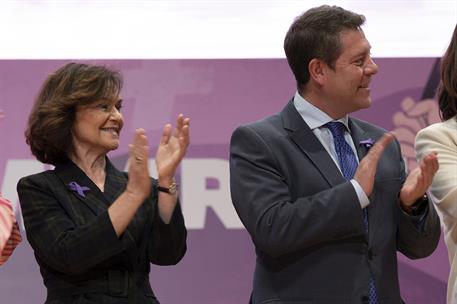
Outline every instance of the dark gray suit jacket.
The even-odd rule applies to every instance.
[[[387,148],[379,162],[373,191],[368,208],[369,220],[369,234],[367,239],[364,230],[362,209],[352,184],[344,179],[334,162],[299,114],[291,101],[280,113],[254,123],[240,127],[232,134],[230,154],[230,176],[232,200],[237,212],[255,244],[257,256],[251,299],[252,303],[363,303],[367,300],[369,276],[373,273],[380,303],[401,303],[397,271],[397,250],[411,258],[420,258],[430,255],[436,247],[440,236],[439,219],[433,207],[426,205],[423,218],[409,216],[399,208],[398,195],[405,178],[405,169],[397,140]],[[349,118],[349,124],[359,159],[365,157],[368,148],[357,143],[370,138],[376,141],[385,131],[360,120]]]
[[[138,210],[125,232],[118,239],[106,210],[124,190],[127,183],[127,174],[117,170],[107,159],[105,190],[103,194],[99,189],[71,160],[66,164],[58,165],[55,169],[22,178],[17,187],[28,240],[34,250],[47,291],[47,303],[157,303],[149,283],[150,263],[165,265],[176,264],[183,256],[186,250],[186,230],[179,203],[175,209],[170,224],[163,223],[157,211],[157,180],[152,180],[152,194]],[[91,189],[84,192],[84,197],[67,187],[72,181]]]

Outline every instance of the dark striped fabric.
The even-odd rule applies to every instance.
[[[151,178],[152,188],[151,195],[138,210],[125,232],[118,239],[108,214],[107,209],[125,189],[128,178],[127,174],[117,170],[107,159],[105,187],[103,192],[72,162],[56,166],[54,170],[48,171],[22,178],[17,185],[28,240],[34,250],[48,294],[46,303],[157,303],[149,283],[150,263],[161,265],[172,265],[180,261],[186,250],[186,230],[182,213],[178,202],[169,225],[163,223],[157,211],[157,181]],[[82,195],[69,186],[72,182],[88,189]]]

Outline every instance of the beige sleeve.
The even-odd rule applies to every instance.
[[[442,211],[448,213],[448,216],[457,217],[457,130],[444,127],[430,127],[420,131],[416,137],[415,147],[417,160],[419,161],[425,156],[433,151],[438,153],[439,168],[434,177],[430,190],[433,196],[438,199],[437,203]]]

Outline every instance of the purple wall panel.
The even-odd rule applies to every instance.
[[[211,172],[214,159],[222,164],[222,169],[207,175],[205,187],[196,192],[183,184],[182,203],[189,229],[188,252],[180,264],[172,267],[152,267],[151,282],[156,293],[163,303],[231,304],[248,302],[255,256],[249,235],[232,219],[234,212],[226,192],[227,188],[228,144],[232,130],[240,124],[259,119],[280,110],[293,95],[295,84],[285,59],[265,60],[144,60],[90,61],[94,63],[103,63],[122,70],[125,80],[123,95],[125,101],[123,110],[125,123],[120,148],[110,156],[121,169],[125,166],[127,148],[135,128],[142,127],[147,130],[154,152],[163,124],[174,121],[177,114],[182,112],[191,117],[191,148],[179,174],[189,184],[201,177],[193,162],[197,160],[201,170]],[[425,125],[437,120],[436,104],[424,97],[436,60],[432,58],[403,59],[377,59],[380,71],[372,83],[372,107],[355,115],[397,133],[410,166],[415,166],[411,152],[415,132]],[[2,141],[0,152],[0,180],[4,194],[16,203],[15,190],[10,188],[17,180],[13,172],[19,175],[30,170],[30,166],[21,167],[13,160],[33,160],[22,134],[34,98],[47,74],[66,63],[62,61],[0,61],[0,108],[6,115],[0,125],[0,137]],[[403,295],[407,303],[421,304],[444,303],[447,278],[449,269],[446,249],[441,241],[436,252],[429,258],[418,261],[411,261],[399,254],[400,281]],[[43,303],[45,292],[31,248],[24,240],[6,265],[0,268],[0,303]],[[410,110],[420,104],[429,106],[430,110],[418,117],[410,115]],[[200,229],[194,219],[198,217],[197,209],[207,214]],[[208,204],[226,206],[221,209],[205,208],[198,199],[209,200]]]

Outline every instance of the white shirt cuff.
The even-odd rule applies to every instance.
[[[360,204],[362,209],[363,209],[369,205],[370,203],[369,199],[360,185],[355,179],[350,180],[356,192]]]

